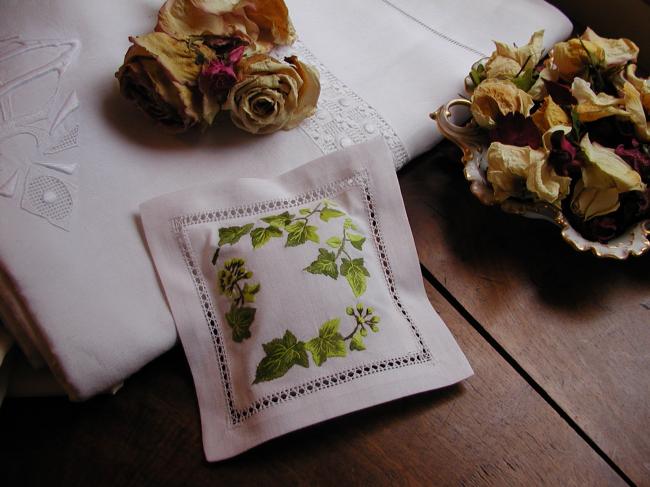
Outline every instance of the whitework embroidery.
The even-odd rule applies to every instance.
[[[77,164],[65,161],[65,152],[78,147],[79,127],[76,117],[79,101],[74,91],[65,92],[61,90],[62,78],[66,70],[74,60],[80,48],[78,40],[25,40],[15,36],[0,40],[0,135],[0,197],[16,201],[16,206],[31,214],[41,217],[56,227],[69,230],[73,211],[77,201]],[[27,143],[25,136],[32,141]]]
[[[377,136],[381,135],[390,149],[396,169],[402,168],[409,161],[409,154],[395,131],[378,112],[329,70],[299,39],[291,46],[274,49],[273,55],[281,58],[294,54],[306,62],[316,67],[320,74],[321,90],[316,113],[302,122],[299,127],[319,148],[325,155],[349,146],[363,142]]]

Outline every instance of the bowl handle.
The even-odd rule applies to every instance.
[[[473,152],[478,153],[482,153],[485,149],[485,135],[475,123],[469,123],[463,126],[456,125],[451,118],[451,108],[458,106],[464,106],[468,108],[471,106],[471,101],[461,98],[452,100],[441,106],[434,112],[430,114],[430,117],[437,122],[437,126],[442,134],[458,146],[463,152],[463,163],[467,162],[473,158]]]

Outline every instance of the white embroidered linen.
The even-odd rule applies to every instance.
[[[281,434],[329,418],[403,396],[450,385],[471,375],[471,368],[451,335],[428,302],[420,274],[418,259],[392,163],[392,154],[381,138],[331,154],[271,180],[249,178],[228,182],[206,184],[155,199],[141,206],[146,236],[193,373],[199,401],[206,457],[211,461],[224,459]]]
[[[463,90],[462,81],[472,63],[493,49],[491,39],[523,43],[535,29],[546,28],[546,47],[570,34],[571,25],[560,12],[540,0],[486,1],[346,0],[291,0],[287,2],[301,42],[293,50],[319,66],[323,87],[318,112],[298,129],[259,138],[222,124],[204,134],[196,132],[179,137],[166,135],[119,95],[113,74],[124,58],[129,36],[151,31],[161,0],[63,1],[0,0],[0,270],[3,322],[34,366],[48,366],[72,399],[83,399],[111,388],[176,343],[176,331],[143,239],[137,205],[155,196],[210,181],[225,181],[239,177],[268,177],[283,173],[319,156],[379,135],[388,143],[395,168],[430,148],[441,139],[427,113]]]

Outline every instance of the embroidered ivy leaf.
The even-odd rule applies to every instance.
[[[357,250],[362,251],[362,247],[364,242],[365,242],[365,238],[361,235],[355,234],[347,234],[348,239],[349,239],[352,246],[357,249]]]
[[[314,361],[317,366],[321,366],[329,357],[345,357],[347,353],[345,343],[342,336],[339,332],[340,319],[336,318],[325,322],[320,328],[318,336],[310,340],[306,343],[305,347],[312,355]]]
[[[261,220],[267,223],[271,226],[278,228],[283,228],[291,223],[294,217],[294,215],[286,211],[280,214],[261,218]]]
[[[357,231],[359,231],[358,227],[352,222],[352,219],[348,218],[347,217],[344,221],[344,228],[347,229],[351,229]]]
[[[251,285],[245,282],[242,292],[242,296],[245,303],[250,303],[255,302],[255,296],[259,291],[262,286],[258,283]]]
[[[343,258],[340,268],[341,275],[345,276],[355,296],[358,297],[362,295],[366,290],[366,277],[371,276],[365,267],[363,258],[351,259],[353,260]]]
[[[302,269],[313,274],[320,274],[328,276],[334,279],[337,279],[339,275],[337,265],[335,261],[336,257],[334,253],[324,248],[320,248],[318,258],[307,267]]]
[[[307,215],[311,213],[311,210],[309,209],[304,208],[299,210],[299,213],[304,216]]]
[[[363,351],[366,348],[363,342],[363,339],[360,332],[358,330],[353,336],[350,342],[350,343],[349,347],[351,351],[355,350],[359,351]]]
[[[271,238],[276,237],[280,237],[283,235],[282,230],[274,226],[270,226],[268,227],[260,227],[256,228],[250,232],[251,240],[253,248],[257,249],[261,247],[267,243]]]
[[[336,249],[340,248],[340,247],[342,243],[341,238],[337,236],[329,238],[326,242],[326,244],[331,247]]]
[[[254,225],[252,223],[242,226],[236,226],[221,228],[220,227],[218,231],[219,235],[219,245],[220,247],[226,244],[235,245],[242,237],[250,232]]]
[[[334,218],[338,218],[345,215],[345,213],[341,211],[331,208],[327,207],[320,211],[320,219],[325,222],[327,222],[331,219]]]
[[[287,247],[294,247],[303,244],[308,240],[319,243],[320,239],[317,233],[317,227],[305,224],[307,223],[301,220],[293,223],[285,228],[288,233],[285,245]]]
[[[324,207],[334,207],[338,206],[338,204],[332,200],[328,199],[326,199],[321,202],[326,206]]]
[[[299,365],[306,368],[309,367],[308,356],[305,347],[305,343],[297,340],[291,332],[287,330],[282,338],[276,338],[262,345],[266,355],[257,366],[254,384],[279,378],[286,374],[294,365]]]
[[[251,337],[250,327],[255,318],[256,308],[242,307],[240,308],[233,305],[225,316],[228,323],[232,329],[232,337],[234,341],[239,343],[248,338]]]

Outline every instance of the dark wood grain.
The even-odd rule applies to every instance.
[[[439,294],[429,287],[430,298],[471,360],[476,375],[458,386],[401,400],[349,415],[276,439],[228,461],[211,465],[203,461],[198,412],[189,370],[179,349],[167,354],[127,381],[123,389],[114,397],[99,397],[82,404],[72,404],[62,399],[9,399],[0,411],[2,477],[9,480],[9,485],[125,486],[138,485],[350,485],[529,485],[546,483],[556,485],[619,485],[623,481],[531,388]]]
[[[445,143],[401,177],[401,185],[421,261],[436,278],[488,332],[622,469],[636,483],[650,485],[650,315],[650,255],[622,262],[598,259],[589,254],[574,252],[562,239],[557,229],[550,224],[505,214],[496,208],[484,207],[470,194],[459,164],[460,154],[451,144]]]

